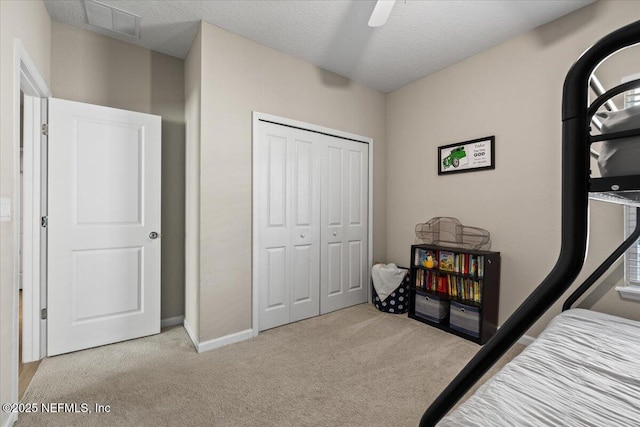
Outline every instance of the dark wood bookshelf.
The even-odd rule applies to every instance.
[[[497,331],[500,281],[500,252],[480,251],[421,244],[411,246],[410,270],[409,305],[408,317],[480,344],[484,344]],[[454,271],[440,269],[440,250],[454,256]],[[431,254],[436,264],[434,267],[427,267],[421,264],[425,253]],[[471,264],[476,265],[475,270],[483,274],[472,272]]]

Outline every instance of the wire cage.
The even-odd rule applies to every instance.
[[[471,250],[489,250],[491,246],[490,233],[486,230],[481,228],[465,226],[461,224],[458,219],[451,217],[435,217],[424,223],[420,223],[416,225],[415,230],[417,243],[431,244],[441,246],[460,248]]]

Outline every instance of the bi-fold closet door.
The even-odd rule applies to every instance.
[[[256,149],[257,207],[256,211],[257,265],[259,331],[366,302],[368,275],[368,165],[368,144],[272,123],[260,121]]]

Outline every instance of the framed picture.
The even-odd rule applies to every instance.
[[[438,175],[490,169],[495,169],[495,136],[488,137],[462,142],[438,147]]]

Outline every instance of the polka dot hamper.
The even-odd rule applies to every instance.
[[[403,280],[398,287],[383,300],[381,300],[372,281],[372,295],[373,303],[379,311],[395,314],[402,314],[408,311],[409,290],[410,276],[407,270]]]

